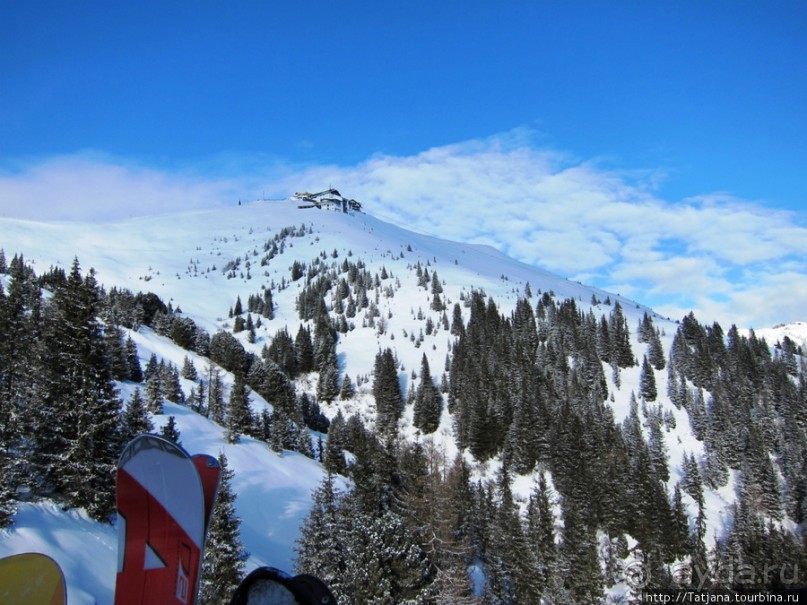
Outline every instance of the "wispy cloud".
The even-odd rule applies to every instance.
[[[225,177],[202,177],[199,172],[159,170],[87,154],[60,158],[0,174],[0,215],[42,219],[105,219],[235,203],[240,198],[286,196],[296,190],[334,187],[362,202],[369,213],[412,229],[454,240],[490,244],[514,257],[571,278],[630,296],[676,319],[693,309],[702,320],[756,327],[807,318],[807,230],[804,217],[717,193],[675,201],[661,200],[653,191],[663,171],[628,172],[614,169],[602,161],[577,159],[565,153],[534,146],[529,131],[518,130],[498,136],[430,149],[412,156],[379,155],[353,166],[292,167],[275,162],[259,166],[250,159],[246,173],[237,174],[231,157]]]
[[[717,193],[679,201],[664,201],[653,193],[662,172],[627,172],[611,169],[596,161],[582,161],[556,151],[533,148],[523,137],[504,136],[432,149],[411,157],[379,156],[352,167],[322,166],[295,173],[292,178],[307,187],[335,185],[365,203],[372,213],[420,231],[457,240],[490,244],[523,261],[543,267],[573,279],[629,295],[676,319],[693,309],[702,320],[756,327],[805,318],[807,306],[807,230],[804,217]]]
[[[216,206],[237,197],[242,183],[225,179],[206,179],[190,172],[173,172],[152,168],[94,153],[83,153],[56,157],[37,163],[18,164],[11,170],[0,171],[0,216],[38,220],[106,220]]]

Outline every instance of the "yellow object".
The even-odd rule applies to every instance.
[[[57,563],[48,556],[37,553],[25,553],[10,556],[0,559],[0,602],[4,605],[66,605],[66,592],[63,574]]]

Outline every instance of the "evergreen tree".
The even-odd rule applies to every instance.
[[[376,355],[374,370],[373,395],[376,403],[377,425],[380,431],[394,431],[404,406],[404,402],[399,380],[394,356],[391,349],[388,348]]]
[[[286,449],[292,450],[294,445],[294,440],[293,436],[295,432],[294,423],[281,408],[275,407],[271,415],[269,443],[271,449],[277,453],[281,453]]]
[[[473,499],[469,478],[470,470],[459,455],[448,470],[444,480],[439,466],[432,468],[431,475],[433,483],[437,479],[433,500],[435,504],[433,527],[432,550],[426,552],[436,568],[436,574],[433,584],[437,595],[436,602],[442,605],[472,605],[480,603],[480,598],[476,596],[473,582],[469,573],[469,567],[475,556],[475,551],[471,536],[472,503]],[[426,532],[426,543],[429,544],[429,536]]]
[[[338,373],[338,369],[335,354],[330,354],[325,362],[320,368],[320,373],[317,385],[317,395],[318,399],[329,403],[336,399],[339,394]]]
[[[656,477],[665,483],[669,478],[669,471],[667,461],[668,457],[668,453],[661,425],[660,411],[648,420],[649,435],[647,451]]]
[[[629,339],[629,330],[620,303],[616,301],[609,317],[608,323],[610,330],[609,336],[610,346],[609,356],[612,364],[616,364],[617,367],[624,368],[635,366],[635,361]]]
[[[176,426],[176,421],[174,415],[169,415],[167,422],[163,427],[160,434],[167,439],[179,445],[180,443],[180,433]]]
[[[648,362],[657,370],[663,370],[666,366],[666,360],[659,333],[654,329],[649,336],[647,354]]]
[[[269,346],[264,349],[262,356],[266,359],[270,359],[276,363],[288,376],[293,378],[298,372],[298,360],[297,356],[296,345],[286,329],[282,328],[276,332]]]
[[[443,288],[435,270],[432,274],[431,289],[432,296],[431,309],[438,312],[445,310],[445,306],[440,296],[443,291]]]
[[[637,340],[641,343],[648,343],[652,337],[652,335],[655,331],[652,319],[646,311],[639,321],[637,332]]]
[[[154,414],[163,414],[163,408],[162,373],[158,370],[149,373],[146,383],[146,404],[149,411]]]
[[[657,397],[656,381],[653,370],[648,360],[647,356],[644,356],[642,364],[640,378],[640,395],[645,401],[650,402],[655,401]]]
[[[350,375],[345,374],[342,380],[342,384],[340,389],[339,398],[342,400],[348,400],[352,398],[355,394],[355,388],[349,376]]]
[[[126,341],[125,347],[128,369],[128,380],[135,382],[143,382],[143,373],[137,351],[136,345],[129,335]]]
[[[249,402],[249,388],[245,383],[243,378],[240,374],[236,374],[233,385],[230,392],[226,415],[226,436],[229,443],[237,443],[241,435],[250,431],[250,428],[253,424],[253,418],[251,408]]]
[[[297,553],[296,572],[314,575],[328,585],[335,595],[345,592],[348,589],[341,586],[347,581],[343,573],[348,555],[344,539],[346,526],[340,506],[340,497],[334,482],[334,475],[328,472],[313,495],[313,504],[301,528],[300,535],[295,547]]]
[[[111,375],[114,380],[124,381],[129,379],[130,371],[123,330],[117,324],[108,324],[104,331],[104,338],[107,355],[109,360]]]
[[[121,438],[122,443],[126,444],[140,434],[153,431],[154,427],[149,415],[139,387],[136,387],[131,397],[127,403],[122,417]]]
[[[450,331],[452,335],[456,336],[460,336],[464,331],[465,327],[462,318],[462,311],[459,303],[455,303],[453,307],[452,314],[452,319]]]
[[[294,343],[294,349],[296,357],[296,367],[300,373],[307,373],[313,371],[314,367],[314,349],[310,330],[302,324],[300,324]]]
[[[13,519],[17,509],[16,496],[9,470],[9,460],[5,454],[0,451],[0,529],[8,527],[13,523]]]
[[[336,334],[327,317],[327,312],[323,311],[323,313],[316,318],[313,344],[314,360],[314,370],[321,371],[328,363],[332,363],[330,357],[336,358]]]
[[[169,362],[160,366],[160,373],[162,393],[164,398],[176,403],[181,403],[185,401],[185,395],[181,387],[179,376],[179,372],[177,368],[174,364]]]
[[[273,319],[274,315],[274,305],[271,292],[269,289],[263,290],[263,304],[260,311],[263,317],[267,319]]]
[[[159,373],[159,367],[160,361],[157,357],[155,353],[152,353],[146,365],[145,369],[143,373],[143,380],[147,381],[155,374]]]
[[[671,509],[672,509],[672,535],[671,548],[674,553],[679,556],[685,556],[689,551],[689,522],[685,504],[683,502],[681,485],[680,482],[675,484]]]
[[[196,368],[192,360],[186,355],[183,360],[183,364],[182,368],[181,373],[182,378],[189,380],[194,381],[198,380],[199,376]]]
[[[540,603],[542,588],[538,572],[538,565],[534,550],[528,543],[521,523],[519,509],[513,498],[508,474],[505,467],[500,475],[498,483],[499,501],[488,529],[484,558],[486,565],[486,582],[483,595],[487,603]]]
[[[399,515],[389,508],[372,515],[361,507],[361,498],[355,498],[355,492],[350,492],[343,506],[347,506],[345,541],[345,546],[350,554],[345,563],[344,577],[346,590],[342,593],[345,603],[408,603],[426,602],[430,591],[429,561],[425,559],[414,535]]]
[[[544,473],[540,473],[539,482],[530,499],[527,511],[527,534],[528,540],[533,546],[536,559],[536,579],[540,592],[547,592],[551,578],[557,574],[557,561],[558,555],[554,529],[555,521],[552,509],[551,494]]]
[[[442,412],[443,402],[441,393],[432,380],[428,360],[424,352],[422,357],[420,375],[420,383],[415,394],[414,411],[414,426],[426,434],[432,433],[438,429]]]
[[[207,412],[209,417],[215,422],[224,426],[225,420],[223,385],[221,374],[219,369],[211,365],[208,372],[208,395]]]
[[[301,425],[318,432],[324,433],[328,432],[330,423],[326,416],[322,413],[319,405],[316,401],[312,401],[304,392],[297,400],[297,408],[299,411],[299,415],[302,419]]]
[[[43,317],[43,336],[37,357],[40,379],[35,386],[38,405],[32,411],[32,460],[45,483],[64,496],[70,506],[85,507],[90,515],[97,519],[105,519],[114,509],[114,488],[113,471],[120,451],[120,402],[109,369],[109,360],[97,315],[100,303],[100,291],[92,270],[83,278],[76,258],[65,284],[56,289]]]
[[[304,425],[300,425],[296,427],[296,433],[293,438],[294,441],[293,446],[293,450],[311,459],[315,459],[315,455],[312,442],[311,433],[309,429]]]
[[[239,340],[229,332],[219,331],[210,339],[210,349],[209,356],[212,361],[218,364],[226,370],[235,373],[247,371],[247,357],[245,349]]]
[[[578,505],[569,499],[565,499],[563,505],[563,517],[564,523],[562,544],[560,548],[563,559],[561,571],[563,575],[565,587],[568,591],[572,601],[577,604],[591,604],[600,603],[602,599],[603,579],[598,556],[598,547],[595,533],[592,527],[587,524]]]
[[[200,605],[220,605],[228,603],[233,592],[243,578],[245,561],[248,556],[240,540],[240,528],[241,520],[235,513],[235,495],[232,490],[233,471],[228,468],[226,457],[222,452],[219,456],[221,475],[216,502],[212,513],[201,570],[201,578],[198,601]]]
[[[332,421],[327,435],[324,465],[329,474],[336,474],[347,475],[347,467],[343,450],[345,446],[344,442],[345,438],[345,421],[341,409]]]
[[[34,282],[33,272],[16,255],[8,268],[9,279],[7,295],[0,281],[0,452],[11,452],[28,441],[25,434],[29,432],[28,418],[34,410],[32,385],[38,380],[38,343],[41,331],[42,297],[39,289]],[[8,474],[15,475],[18,468],[20,476],[30,475],[24,460],[15,456],[9,463]]]

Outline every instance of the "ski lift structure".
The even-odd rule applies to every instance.
[[[293,197],[303,203],[299,204],[298,208],[305,209],[312,208],[323,209],[323,208],[347,213],[350,211],[361,212],[361,204],[355,200],[346,198],[341,195],[338,190],[332,188],[317,193],[301,192],[295,193]]]

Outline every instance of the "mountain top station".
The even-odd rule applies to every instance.
[[[350,210],[361,212],[361,204],[355,200],[346,198],[341,195],[338,190],[332,188],[325,191],[316,193],[300,192],[295,193],[293,198],[305,203],[297,207],[305,209],[312,208],[337,210],[346,213]]]

